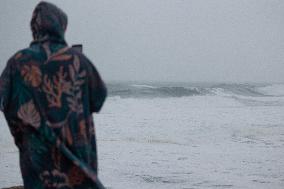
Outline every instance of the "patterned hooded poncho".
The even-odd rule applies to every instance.
[[[100,183],[97,176],[97,157],[95,133],[92,113],[100,110],[106,97],[106,88],[93,64],[81,53],[68,47],[64,39],[64,35],[67,25],[67,16],[57,6],[44,2],[40,2],[35,9],[31,22],[31,26],[34,40],[29,47],[18,52],[9,60],[0,78],[0,108],[4,114],[20,154],[20,166],[25,189],[87,189],[104,188]]]

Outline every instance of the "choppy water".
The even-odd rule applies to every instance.
[[[109,97],[100,114],[94,114],[98,143],[99,165],[99,174],[101,179],[108,188],[115,189],[135,188],[148,189],[204,189],[208,188],[253,189],[284,189],[284,84],[191,84],[177,83],[173,84],[147,83],[108,83]],[[0,135],[0,187],[8,186],[21,183],[18,167],[17,152],[14,148],[3,118],[1,116]]]
[[[169,85],[153,84],[132,84],[110,85],[110,98],[101,114],[97,116],[98,134],[101,158],[101,178],[111,188],[117,188],[174,189],[202,189],[206,188],[235,189],[284,189],[284,128],[284,85],[278,84],[202,84],[173,84]]]
[[[110,96],[118,96],[122,98],[132,97],[133,98],[145,98],[150,97],[154,98],[165,97],[183,97],[187,96],[210,95],[232,95],[251,96],[256,97],[273,96],[274,91],[278,89],[282,96],[284,95],[284,85],[278,84],[224,84],[210,84],[206,83],[202,84],[184,83],[149,83],[145,84],[141,83],[136,83],[126,82],[124,83],[109,83],[108,86]],[[266,90],[271,90],[271,95],[270,92]]]

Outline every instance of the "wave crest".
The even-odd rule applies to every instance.
[[[166,97],[173,97],[196,96],[210,95],[232,97],[236,96],[257,97],[271,96],[280,95],[284,95],[284,85],[262,85],[240,84],[229,84],[207,85],[195,85],[177,84],[173,85],[159,84],[152,85],[144,84],[126,84],[119,83],[115,84],[109,84],[108,87],[110,96],[118,96],[122,98],[130,98],[128,97],[137,98],[143,98]]]

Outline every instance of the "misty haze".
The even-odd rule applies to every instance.
[[[98,143],[99,177],[108,189],[129,189],[133,188],[150,189],[201,189],[205,188],[236,189],[284,189],[284,35],[284,1],[276,0],[137,0],[66,1],[49,0],[68,13],[68,28],[66,34],[67,45],[82,44],[84,53],[94,64],[107,84],[108,98],[100,113],[94,115]],[[31,30],[29,25],[33,9],[39,1],[35,0],[24,1],[8,0],[0,0],[0,70],[4,69],[7,61],[15,52],[28,46],[32,40]],[[22,184],[18,161],[18,153],[2,113],[0,119],[0,188],[14,186]]]

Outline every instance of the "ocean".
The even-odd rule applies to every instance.
[[[284,189],[284,84],[244,84],[232,83],[228,84],[216,83],[169,83],[147,82],[112,82],[107,84],[109,95],[101,112],[94,115],[96,130],[99,161],[99,177],[108,189],[201,189],[205,188],[236,189]],[[18,185],[22,183],[19,170],[17,150],[14,145],[3,116],[0,116],[0,187]]]

